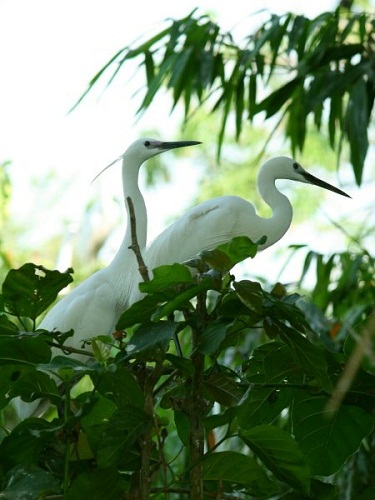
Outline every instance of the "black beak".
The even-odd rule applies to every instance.
[[[303,172],[302,174],[304,178],[307,182],[331,191],[346,197],[351,198],[351,196],[350,196],[338,188],[337,188],[322,180],[306,172]]]
[[[174,149],[184,147],[196,145],[201,144],[201,142],[199,141],[178,141],[174,142],[161,142],[159,148],[165,150]]]

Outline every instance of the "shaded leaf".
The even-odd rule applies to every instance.
[[[98,446],[96,453],[99,468],[115,467],[120,465],[124,460],[131,449],[136,443],[138,437],[149,429],[151,425],[151,417],[138,407],[129,404],[114,414],[108,422],[97,446]]]
[[[258,496],[266,496],[270,497],[278,491],[278,486],[270,480],[263,469],[259,465],[254,458],[231,451],[224,451],[222,452],[217,452],[206,455],[203,463],[204,467],[204,480],[210,480],[227,481],[233,483],[245,484],[250,488],[249,492],[253,495]]]
[[[206,354],[210,355],[215,353],[219,348],[221,343],[225,339],[226,335],[233,325],[234,321],[230,321],[223,319],[225,320],[220,320],[210,323],[206,329],[201,333],[198,344],[198,349],[202,354]]]
[[[288,432],[271,425],[261,425],[248,430],[241,431],[241,436],[244,441],[272,472],[278,479],[287,483],[301,491],[308,493],[310,488],[310,473],[308,464],[297,443],[293,439]]]
[[[312,474],[317,475],[328,476],[338,471],[349,457],[358,449],[364,437],[372,431],[375,421],[374,415],[354,406],[342,405],[334,416],[325,409],[329,398],[322,396],[314,396],[301,392],[296,392],[292,410],[293,433],[310,466]]]
[[[85,498],[90,498],[90,500],[102,500],[105,498],[120,498],[123,496],[126,489],[126,483],[120,473],[112,468],[107,468],[105,469],[99,469],[81,474],[73,481],[71,486],[68,491],[67,500],[81,500]]]
[[[288,347],[293,358],[305,371],[312,375],[323,388],[328,391],[332,391],[332,383],[328,373],[328,366],[325,358],[322,349],[314,345],[305,337],[293,329],[284,326],[279,335]]]
[[[1,497],[5,500],[34,500],[37,498],[43,498],[47,495],[57,494],[61,492],[59,481],[49,472],[46,471],[35,465],[31,464],[32,465],[20,465],[16,466],[8,472],[5,481],[5,486],[1,493]]]
[[[157,323],[150,323],[142,324],[134,333],[127,347],[127,352],[131,358],[142,353],[142,358],[154,359],[160,355],[163,357],[169,346],[169,343],[179,330],[181,326],[178,322],[166,321],[161,321]]]

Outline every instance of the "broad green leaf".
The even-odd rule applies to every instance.
[[[270,425],[262,425],[247,430],[241,431],[240,435],[244,441],[273,474],[280,480],[303,492],[308,493],[310,488],[310,473],[308,464],[303,454],[296,441],[291,437],[289,433],[277,427]]]
[[[137,357],[141,353],[141,357],[153,359],[160,356],[164,357],[165,353],[168,349],[169,343],[177,333],[181,327],[180,323],[171,321],[160,321],[157,323],[146,323],[141,325],[132,336],[127,347],[127,352],[130,357]]]
[[[61,493],[60,481],[50,473],[33,464],[28,465],[18,465],[9,471],[5,479],[5,486],[1,493],[1,497],[5,500],[33,500],[46,497],[47,496]]]
[[[263,310],[263,302],[264,294],[260,283],[247,280],[243,280],[238,282],[234,282],[233,286],[238,296],[243,303],[252,311],[262,316]]]
[[[136,443],[137,439],[151,427],[151,417],[138,407],[129,404],[114,414],[107,424],[99,442],[98,442],[96,454],[99,468],[113,467],[115,468],[123,463],[127,455]]]
[[[306,372],[313,376],[316,380],[325,390],[330,391],[332,390],[332,382],[328,374],[328,365],[321,348],[314,345],[304,336],[295,330],[284,325],[280,335],[281,340],[283,340],[288,347],[292,356],[296,363],[300,365]]]
[[[190,426],[190,420],[186,413],[185,413],[181,411],[174,411],[174,423],[176,427],[177,433],[179,438],[184,445],[184,446],[188,446],[189,444],[189,440],[190,436],[189,432]]]
[[[291,404],[293,391],[287,387],[273,388],[252,387],[236,409],[236,413],[241,429],[250,429],[258,425],[273,423],[276,418],[280,416],[281,412]]]
[[[255,243],[251,241],[251,239],[246,236],[242,236],[234,238],[227,243],[220,245],[214,249],[201,252],[200,257],[211,267],[225,273],[229,271],[238,263],[248,258],[253,258],[257,252],[258,245],[265,242],[265,237],[260,239],[259,241]]]
[[[61,290],[73,281],[71,274],[73,269],[69,269],[64,274],[57,271],[51,271],[46,269],[42,266],[37,266],[31,263],[27,263],[17,270],[11,270],[6,277],[3,286],[3,297],[5,308],[9,313],[18,317],[26,317],[35,321],[38,316],[55,300],[60,290]]]
[[[169,353],[165,354],[165,359],[169,361],[172,365],[183,373],[186,373],[187,375],[191,375],[194,373],[195,369],[193,362],[188,358],[186,358]]]
[[[27,402],[44,397],[50,399],[55,404],[59,404],[61,401],[61,396],[59,393],[55,380],[53,379],[45,373],[35,370],[30,370],[24,375],[18,378],[11,386],[9,392],[10,397],[21,396],[22,400]]]
[[[50,443],[55,443],[56,439],[56,433],[62,429],[55,425],[42,419],[30,418],[22,422],[16,427],[12,431],[8,436],[4,438],[0,445],[0,465],[4,471],[8,471],[17,465],[27,466],[33,464],[38,464],[40,455],[44,448]]]
[[[295,393],[295,398],[292,408],[293,433],[308,462],[313,475],[328,476],[338,471],[349,457],[357,451],[362,441],[373,429],[375,421],[374,415],[365,411],[360,407],[345,405],[340,406],[339,410],[334,415],[325,409],[329,398],[322,396],[312,396],[300,391]]]
[[[191,309],[190,301],[199,295],[205,293],[210,290],[214,290],[217,288],[215,277],[208,274],[202,275],[198,284],[190,287],[183,292],[175,294],[175,297],[159,307],[159,309],[153,314],[151,319],[154,321],[158,321],[165,317],[166,317],[178,310],[187,309]]]
[[[94,380],[96,390],[105,397],[115,402],[119,408],[120,408],[129,404],[143,409],[144,403],[144,396],[138,383],[132,374],[124,367],[118,366],[116,372],[108,371],[104,373],[92,374],[91,376]]]
[[[299,383],[303,383],[303,373],[300,367],[295,363],[287,346],[280,342],[270,342],[260,346],[254,350],[249,360],[243,364],[243,371],[246,378],[250,383],[259,385],[264,384],[274,385],[276,386],[284,382],[294,384]]]
[[[171,265],[164,265],[153,269],[153,279],[147,282],[140,283],[139,287],[141,292],[150,294],[157,293],[166,288],[194,284],[194,280],[191,275],[189,268],[182,264],[175,263]]]
[[[198,349],[202,354],[206,354],[211,355],[218,351],[220,345],[234,324],[234,321],[225,319],[221,319],[210,323],[204,331],[200,334],[198,345]]]
[[[160,299],[159,295],[147,295],[139,301],[131,305],[121,316],[118,321],[116,325],[116,330],[123,330],[130,327],[141,323],[148,322],[159,307]]]
[[[82,376],[86,374],[94,373],[97,369],[95,367],[91,367],[86,364],[71,357],[58,355],[53,358],[49,363],[41,363],[36,367],[42,371],[47,371],[54,374],[61,380],[65,382],[70,382],[74,380],[77,376]]]
[[[51,356],[51,348],[42,338],[13,335],[2,335],[0,338],[0,364],[10,363],[17,364],[34,364],[48,362]]]
[[[10,321],[8,317],[4,314],[0,315],[0,335],[13,335],[17,333],[18,329],[16,325]]]
[[[229,376],[224,373],[216,372],[212,372],[204,381],[204,388],[210,400],[226,407],[237,405],[243,394],[243,390],[239,387],[238,383],[234,378]]]
[[[209,480],[226,481],[230,483],[237,483],[248,486],[252,495],[263,497],[270,497],[278,491],[278,486],[270,480],[267,475],[254,458],[232,451],[224,451],[211,453],[206,455],[203,462],[204,470],[204,480]]]
[[[68,491],[67,500],[80,500],[84,499],[97,500],[122,498],[127,488],[125,479],[118,471],[110,467],[103,469],[97,469],[79,474],[73,481]]]

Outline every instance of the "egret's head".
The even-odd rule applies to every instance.
[[[198,141],[184,141],[166,142],[150,138],[141,138],[132,143],[122,156],[123,159],[127,161],[131,160],[135,164],[141,165],[145,161],[154,156],[173,149],[195,145],[200,144]]]
[[[337,188],[307,172],[297,161],[289,157],[284,156],[280,156],[271,159],[266,162],[263,167],[266,170],[272,172],[272,176],[274,180],[279,179],[288,179],[300,182],[312,184],[350,198],[350,196],[338,188]]]
[[[120,160],[123,160],[123,165],[127,167],[133,167],[138,171],[139,167],[147,160],[157,155],[170,150],[178,148],[201,144],[199,141],[185,141],[165,142],[150,138],[140,138],[131,144],[123,154],[103,169],[100,173],[96,175],[92,182],[106,170]]]

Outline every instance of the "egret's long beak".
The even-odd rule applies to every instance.
[[[166,150],[173,149],[201,144],[201,142],[199,141],[177,141],[173,142],[161,142],[159,146],[160,148],[161,149]]]
[[[351,196],[350,196],[341,190],[318,178],[309,173],[303,171],[302,175],[306,181],[307,182],[311,184],[316,185],[323,188],[331,191],[346,197],[351,198]]]

